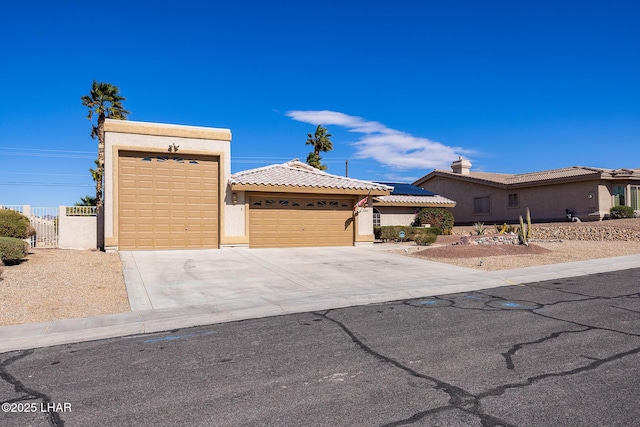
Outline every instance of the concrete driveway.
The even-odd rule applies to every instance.
[[[294,305],[299,311],[408,298],[424,295],[425,286],[432,287],[431,292],[444,293],[468,290],[465,286],[479,271],[412,258],[367,247],[329,247],[321,248],[253,249],[243,248],[225,248],[213,250],[146,251],[122,251],[121,256],[132,310],[153,310],[204,305],[210,306],[214,311],[225,311],[234,307],[276,305],[286,312]]]

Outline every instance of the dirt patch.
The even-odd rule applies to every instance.
[[[421,256],[431,258],[461,258],[480,257],[503,256],[530,255],[537,255],[552,252],[550,250],[534,244],[528,246],[522,245],[449,245],[441,246],[425,249],[421,251],[414,252],[414,256]]]

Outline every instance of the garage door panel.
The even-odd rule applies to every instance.
[[[302,196],[284,197],[259,197],[255,196],[250,198],[249,209],[250,247],[288,247],[311,246],[338,246],[353,245],[354,239],[354,230],[352,212],[353,201],[349,199],[340,199],[324,197],[306,197]]]
[[[218,247],[218,157],[194,156],[193,160],[186,161],[183,157],[149,153],[122,152],[119,158],[119,169],[118,188],[119,204],[118,215],[119,245],[121,249],[166,249],[177,248]]]

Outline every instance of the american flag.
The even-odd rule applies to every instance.
[[[368,200],[368,196],[365,196],[365,197],[355,204],[353,210],[356,211],[357,209],[366,205]]]

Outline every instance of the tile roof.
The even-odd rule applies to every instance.
[[[282,164],[277,164],[239,172],[232,174],[229,181],[231,185],[254,185],[280,187],[302,187],[359,190],[384,192],[390,191],[392,187],[377,183],[329,174],[299,161],[297,158],[293,160]]]
[[[517,174],[510,174],[483,172],[471,172],[467,175],[464,175],[450,171],[440,170],[435,170],[434,172],[462,178],[467,178],[500,184],[511,185],[515,184],[540,182],[571,178],[575,178],[589,176],[599,177],[605,173],[611,174],[612,170],[575,166],[571,167],[529,173]]]
[[[443,205],[448,205],[455,206],[457,202],[439,195],[425,196],[403,195],[389,195],[387,196],[376,196],[374,200],[387,204],[393,203],[394,204],[405,204],[414,205],[418,204],[422,205],[426,204]]]

